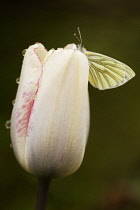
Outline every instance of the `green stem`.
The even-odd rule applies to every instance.
[[[37,195],[36,206],[35,210],[46,210],[47,200],[48,196],[48,192],[51,179],[49,178],[39,177],[38,182],[38,190]]]

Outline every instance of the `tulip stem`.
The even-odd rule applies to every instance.
[[[36,206],[36,210],[46,210],[47,200],[49,187],[51,179],[49,178],[47,178],[39,177],[38,182],[38,190],[37,195]]]

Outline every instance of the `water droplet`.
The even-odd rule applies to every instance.
[[[15,105],[15,98],[12,102],[13,105]]]
[[[10,145],[10,148],[13,148],[12,142]]]
[[[17,78],[16,81],[17,84],[21,83],[20,82],[20,78]]]
[[[24,56],[26,52],[26,50],[25,48],[22,52],[23,57]]]
[[[9,121],[6,121],[5,126],[7,129],[10,129],[11,125],[11,120],[7,120]]]

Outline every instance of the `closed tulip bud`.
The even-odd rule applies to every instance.
[[[89,110],[88,87],[89,66],[87,56],[78,50],[75,44],[68,45],[64,48],[60,48],[56,50],[47,51],[42,44],[38,43],[31,46],[25,52],[19,85],[13,109],[11,120],[11,135],[14,152],[18,161],[22,167],[31,173],[40,176],[47,176],[56,177],[70,175],[78,169],[83,159],[88,135],[89,125]]]

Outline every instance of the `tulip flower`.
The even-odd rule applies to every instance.
[[[89,69],[87,57],[81,52],[76,49],[76,44],[69,45],[63,49],[53,50],[47,51],[42,44],[38,43],[28,48],[25,54],[21,73],[19,86],[12,114],[11,123],[11,135],[13,148],[17,159],[23,168],[33,174],[40,176],[47,176],[56,177],[69,175],[78,169],[82,161],[84,154],[88,135],[89,125],[89,110],[88,87],[88,79]]]
[[[56,177],[60,177],[70,175],[78,169],[82,162],[88,137],[89,127],[89,108],[88,85],[88,81],[95,87],[101,90],[113,88],[120,86],[132,78],[135,74],[128,66],[112,58],[100,54],[87,51],[81,45],[69,44],[64,48],[52,49],[47,51],[42,44],[37,43],[28,48],[25,53],[23,63],[19,84],[11,119],[11,134],[13,149],[16,157],[20,165],[29,172],[40,177],[48,177],[48,179]],[[36,210],[44,210],[45,207],[40,208],[40,201]],[[42,185],[47,187],[46,182],[41,181]],[[39,196],[41,196],[42,188],[39,191]]]

